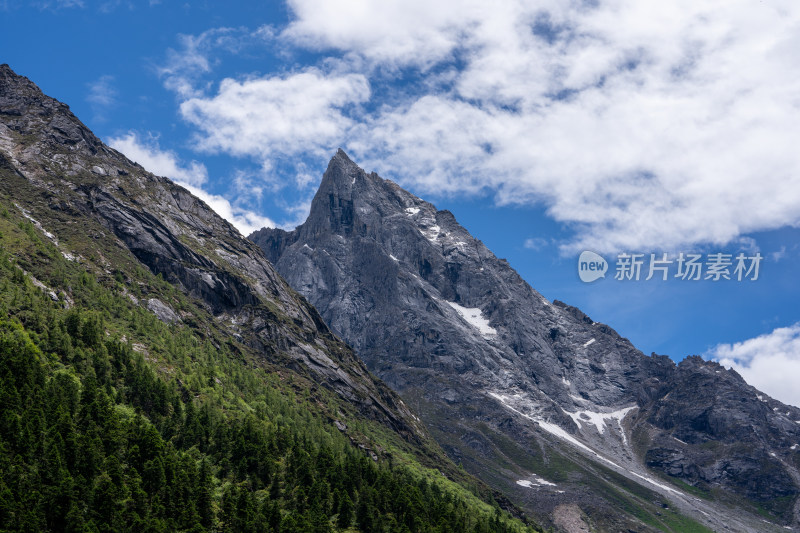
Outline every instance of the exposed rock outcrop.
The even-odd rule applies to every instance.
[[[389,181],[363,171],[341,150],[330,161],[306,222],[292,232],[266,228],[251,235],[293,287],[308,298],[337,333],[352,345],[368,366],[415,407],[450,456],[486,481],[525,503],[532,512],[578,501],[591,516],[604,514],[600,509],[617,506],[600,489],[586,490],[590,475],[600,475],[592,464],[599,464],[671,500],[710,526],[747,530],[764,528],[760,518],[702,501],[686,492],[684,484],[768,510],[780,524],[800,524],[796,503],[800,488],[797,478],[800,454],[795,444],[800,442],[800,410],[764,397],[733,372],[693,357],[676,366],[667,356],[645,356],[610,327],[595,322],[578,309],[557,301],[550,303],[523,280],[506,261],[498,258],[460,226],[449,211],[441,211]],[[552,468],[566,448],[579,465],[566,468],[593,474],[557,472]],[[540,477],[550,471],[552,485],[537,482],[535,491],[526,476],[532,472]]]

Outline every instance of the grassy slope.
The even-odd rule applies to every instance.
[[[294,372],[269,364],[220,331],[206,311],[188,297],[142,267],[124,250],[104,239],[100,228],[62,220],[42,221],[82,258],[71,262],[14,206],[11,197],[0,201],[0,329],[3,377],[0,440],[0,528],[11,530],[215,530],[325,531],[352,527],[364,530],[523,531],[525,526],[420,461],[417,450],[375,423],[362,418],[333,394]],[[154,297],[167,302],[184,317],[181,324],[167,326],[135,302]],[[334,427],[333,419],[348,425],[346,434]],[[370,459],[366,450],[376,453],[377,461]]]

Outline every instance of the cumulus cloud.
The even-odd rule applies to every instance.
[[[778,328],[771,332],[757,337],[733,344],[720,344],[707,352],[706,357],[717,361],[724,366],[735,370],[750,384],[783,402],[800,407],[800,391],[797,386],[797,376],[800,376],[800,322],[791,326]]]
[[[795,155],[800,133],[795,126],[800,118],[800,7],[786,0],[768,5],[714,0],[645,4],[631,0],[587,2],[509,2],[499,5],[474,2],[356,2],[331,4],[320,0],[291,0],[294,18],[282,37],[298,45],[365,58],[373,66],[418,68],[424,86],[430,66],[454,67],[453,75],[421,96],[394,98],[341,134],[361,162],[421,191],[461,194],[494,191],[498,203],[541,203],[553,218],[576,227],[577,237],[566,249],[590,248],[600,250],[675,248],[687,245],[729,243],[745,233],[798,224],[800,217],[800,162]],[[386,75],[368,69],[370,76]]]
[[[800,138],[800,4],[786,0],[757,4],[743,0],[684,0],[654,4],[629,0],[510,2],[387,0],[381,2],[288,0],[291,21],[285,28],[214,29],[197,36],[183,36],[179,52],[172,51],[162,72],[166,85],[180,96],[182,117],[197,128],[197,149],[257,159],[266,168],[282,157],[284,174],[295,160],[301,167],[284,182],[302,190],[339,145],[350,150],[358,162],[421,193],[457,195],[493,194],[497,204],[540,205],[552,218],[575,230],[575,237],[561,246],[562,252],[676,249],[737,243],[746,234],[800,224],[800,161],[795,154]],[[213,50],[238,51],[245,42],[312,50],[324,56],[315,66],[295,62],[287,73],[224,79],[215,94],[204,77],[211,72]],[[283,61],[298,60],[289,53]]]
[[[248,235],[253,232],[264,227],[275,227],[275,223],[267,217],[233,204],[222,196],[209,193],[201,188],[208,181],[208,172],[204,165],[195,161],[183,164],[175,152],[160,149],[156,137],[150,135],[142,140],[136,132],[130,132],[125,135],[107,140],[108,144],[155,174],[167,177],[184,187],[207,204],[219,215],[228,221],[244,235]]]
[[[449,57],[462,40],[464,28],[474,24],[488,11],[486,5],[475,1],[458,2],[414,0],[378,2],[365,2],[356,0],[348,2],[331,2],[323,0],[289,0],[288,4],[295,18],[282,33],[283,37],[299,45],[317,49],[333,48],[348,52],[355,51],[378,63],[388,63],[399,66],[410,64],[425,66],[433,64]]]
[[[272,157],[309,152],[332,151],[354,123],[343,110],[348,106],[366,101],[370,93],[369,84],[364,76],[359,74],[327,75],[318,69],[310,68],[304,71],[282,76],[275,76],[240,80],[226,79],[221,82],[218,93],[212,97],[193,97],[180,105],[181,115],[201,131],[196,143],[199,149],[211,152],[224,152],[238,156],[253,156],[267,163]]]

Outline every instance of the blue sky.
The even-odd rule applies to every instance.
[[[653,351],[680,359],[691,353],[717,358],[778,399],[800,405],[795,382],[800,373],[800,322],[797,275],[800,256],[800,127],[800,7],[791,1],[674,1],[657,5],[627,0],[587,2],[476,2],[368,1],[208,2],[53,0],[22,2],[0,0],[0,59],[69,106],[101,138],[147,168],[190,187],[245,234],[266,224],[292,227],[303,220],[327,161],[340,146],[367,171],[373,170],[456,215],[459,221],[547,297],[578,306],[596,320],[608,323],[646,353]],[[616,254],[624,252],[762,254],[757,281],[613,280]],[[586,249],[601,253],[612,265],[610,276],[587,285],[577,278],[577,256]]]

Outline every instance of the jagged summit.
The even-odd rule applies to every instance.
[[[340,148],[330,161],[322,179],[319,189],[312,202],[310,217],[314,219],[314,226],[326,227],[335,232],[345,232],[352,231],[353,213],[353,190],[359,177],[364,182],[366,175],[347,155],[344,151]]]
[[[404,216],[411,212],[423,212],[422,222],[440,217],[454,220],[447,211],[437,211],[433,205],[408,192],[392,181],[382,178],[375,173],[367,173],[351,160],[343,150],[339,149],[330,162],[324,174],[318,190],[313,200],[308,221],[299,228],[301,236],[305,229],[316,232],[322,226],[330,228],[333,233],[344,235],[354,233],[363,236],[370,234],[373,238],[377,237],[376,231],[383,227],[386,220],[400,214]]]
[[[306,222],[293,231],[263,230],[250,235],[292,286],[311,300],[337,334],[346,340],[375,372],[416,408],[441,445],[465,468],[524,504],[530,512],[550,512],[576,502],[593,517],[602,516],[621,505],[604,499],[622,488],[614,483],[586,491],[596,480],[599,468],[609,468],[715,528],[761,531],[760,518],[700,501],[680,488],[684,482],[702,491],[721,491],[733,502],[771,506],[786,524],[800,524],[800,444],[800,410],[768,399],[731,372],[697,358],[676,365],[667,356],[645,356],[610,327],[593,321],[577,308],[546,300],[456,221],[455,217],[380,177],[364,172],[340,150],[328,166]],[[619,511],[605,527],[610,530],[646,530]],[[562,462],[567,455],[570,475],[551,467]],[[673,487],[658,475],[679,480]]]
[[[338,148],[336,152],[329,163],[328,169],[334,166],[342,166],[353,167],[357,168],[361,170],[352,160],[348,155],[342,148]]]
[[[324,174],[319,190],[328,189],[334,189],[347,190],[355,183],[351,180],[360,174],[364,174],[363,170],[355,164],[340,147],[331,159]]]
[[[355,196],[364,196],[368,191],[381,186],[385,181],[374,173],[367,173],[354,162],[340,147],[331,159],[323,176],[316,196],[322,198],[330,194],[349,200],[353,200]],[[324,203],[317,205],[317,209],[324,209]]]

